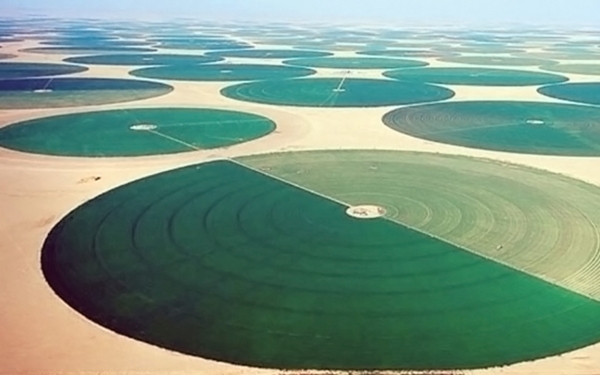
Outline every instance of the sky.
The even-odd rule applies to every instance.
[[[133,19],[166,19],[178,17],[187,17],[199,20],[222,21],[329,23],[379,23],[389,25],[414,24],[419,25],[472,25],[485,26],[515,24],[577,26],[600,26],[600,0],[503,0],[497,1],[481,0],[279,0],[0,0],[0,17],[34,14],[72,18],[82,17]]]

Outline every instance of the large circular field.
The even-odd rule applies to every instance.
[[[600,127],[597,122],[600,117],[600,108],[563,104],[535,102],[503,101],[466,101],[460,102],[437,103],[397,109],[385,115],[383,120],[385,124],[393,129],[412,136],[432,141],[489,150],[537,154],[572,156],[600,156]]]
[[[25,152],[64,156],[104,157],[111,156],[137,156],[175,153],[230,146],[264,136],[275,129],[275,124],[269,119],[248,113],[210,109],[178,108],[145,108],[143,109],[123,109],[62,115],[36,119],[10,125],[0,129],[0,146]]]
[[[600,220],[600,188],[547,172],[482,160],[431,154],[366,151],[321,152],[251,156],[237,161],[222,160],[179,169],[133,182],[97,197],[68,214],[49,233],[42,250],[42,271],[54,291],[76,310],[97,323],[126,336],[176,351],[236,364],[283,369],[364,369],[431,370],[483,368],[501,366],[560,354],[600,342],[599,302],[598,227]],[[347,214],[356,205],[379,205],[388,216],[364,220]]]
[[[440,61],[461,64],[495,66],[538,66],[547,65],[553,61],[547,59],[528,57],[493,56],[487,55],[481,55],[479,56],[458,56],[444,57],[439,59]]]
[[[447,51],[442,52],[440,51],[435,51],[428,49],[413,49],[410,48],[406,49],[371,49],[355,52],[359,55],[390,57],[406,58],[410,57],[417,58],[415,57],[430,58],[437,58],[447,56],[456,55],[452,53]]]
[[[552,98],[575,102],[585,104],[600,105],[600,82],[586,82],[582,83],[573,83],[545,86],[538,89],[538,92]],[[595,128],[598,128],[598,122],[595,123]]]
[[[411,68],[420,67],[429,65],[425,62],[414,60],[394,59],[390,58],[364,57],[326,57],[324,58],[315,58],[295,59],[283,61],[285,64],[290,65],[310,67],[334,69],[388,69]]]
[[[110,54],[72,57],[64,60],[64,61],[73,63],[91,65],[108,65],[127,66],[160,65],[172,65],[191,64],[193,65],[218,62],[223,60],[222,58],[197,55],[169,54],[135,54],[129,53],[127,54]]]
[[[0,63],[0,79],[13,78],[41,77],[44,76],[54,76],[72,74],[82,72],[88,70],[88,68],[81,66],[65,64],[41,63],[2,62],[4,63]]]
[[[77,46],[73,47],[67,46],[59,46],[57,47],[38,47],[23,49],[21,52],[41,54],[48,54],[55,55],[53,54],[72,55],[87,55],[101,53],[136,53],[153,52],[157,49],[144,47],[125,47],[113,46],[81,47]]]
[[[600,76],[600,64],[589,63],[587,64],[556,64],[540,67],[543,69],[549,71],[555,72],[576,74],[589,75],[596,75]]]
[[[329,56],[333,54],[329,52],[306,50],[282,49],[243,49],[241,50],[229,50],[208,52],[207,55],[211,56],[256,59],[277,59],[300,58],[307,58]]]
[[[563,76],[547,73],[508,69],[478,68],[422,68],[420,69],[403,69],[385,72],[383,76],[403,81],[433,83],[439,84],[458,85],[493,86],[523,86],[549,84],[565,82],[569,79]]]
[[[28,79],[8,79],[0,80],[0,109],[56,108],[61,107],[70,107],[116,103],[145,99],[167,94],[173,90],[171,86],[161,83],[137,80],[121,79],[89,78],[32,78]]]
[[[209,64],[211,65],[161,66],[137,69],[130,72],[131,75],[146,78],[170,80],[201,81],[243,81],[273,79],[283,79],[301,77],[315,74],[314,70],[305,68],[275,65],[251,64]]]
[[[444,100],[452,97],[454,92],[446,88],[425,84],[406,83],[389,80],[376,79],[344,78],[309,78],[305,79],[281,80],[272,80],[244,83],[224,88],[221,93],[226,96],[233,99],[269,104],[296,106],[329,107],[370,107],[420,103]]]

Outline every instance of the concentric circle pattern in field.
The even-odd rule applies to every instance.
[[[309,78],[305,79],[259,81],[240,84],[224,88],[221,93],[230,98],[259,103],[298,106],[327,107],[370,107],[420,103],[444,100],[452,97],[454,92],[445,88],[426,84],[406,83],[389,80],[350,78]]]
[[[401,58],[406,57],[422,57],[424,58],[433,57],[437,58],[445,56],[451,56],[456,54],[446,51],[434,51],[427,49],[374,49],[364,50],[356,52],[357,54],[362,55],[372,56],[391,57],[397,57]]]
[[[123,109],[62,115],[31,120],[11,125],[0,129],[0,146],[25,152],[65,156],[103,157],[110,156],[136,156],[175,153],[230,146],[264,136],[275,129],[275,124],[269,119],[248,113],[210,109],[178,108],[145,108],[143,109]]]
[[[526,57],[495,56],[482,55],[480,56],[457,56],[445,57],[438,59],[441,61],[462,64],[492,66],[538,66],[547,65],[552,62],[551,60]]]
[[[210,64],[206,65],[164,66],[152,67],[133,70],[130,74],[134,76],[157,79],[195,81],[244,81],[274,79],[283,79],[301,77],[315,74],[314,70],[305,68],[276,65],[256,64]]]
[[[502,242],[517,259],[544,260],[547,255],[536,240],[551,244],[558,236],[575,249],[591,247],[552,220],[577,228],[571,217],[587,231],[591,225],[582,218],[583,212],[598,220],[600,189],[563,177],[514,166],[510,168],[494,162],[439,155],[365,152],[324,152],[305,155],[269,155],[246,158],[241,162],[279,177],[275,178],[231,161],[216,161],[164,173],[117,188],[92,200],[67,215],[48,235],[42,251],[42,268],[47,281],[59,296],[88,318],[116,332],[169,349],[236,364],[283,369],[398,369],[422,370],[478,368],[500,366],[559,354],[600,342],[600,303],[506,265],[402,224],[397,218],[412,218],[431,228],[458,225],[452,232],[467,241],[493,239],[498,242],[486,243],[486,250],[507,255]],[[379,204],[395,218],[357,219],[345,214],[349,206],[297,186],[364,204]],[[561,232],[522,231],[521,225],[538,225],[528,218],[543,219]],[[559,250],[554,261],[575,260]],[[292,177],[296,186],[278,179]],[[486,234],[479,221],[491,226]]]
[[[388,69],[411,68],[420,67],[429,65],[425,62],[414,60],[408,60],[387,58],[351,57],[327,57],[323,58],[316,58],[296,59],[284,61],[285,64],[299,66],[335,69]]]
[[[580,103],[585,104],[600,105],[600,82],[585,82],[583,83],[571,83],[546,86],[538,89],[538,92],[542,94],[553,98]],[[597,132],[600,132],[600,126],[598,120],[594,124]]]
[[[600,64],[556,64],[540,67],[544,70],[555,72],[564,73],[578,74],[587,75],[596,75],[600,76]]]
[[[176,38],[167,38],[163,39],[160,39],[156,47],[166,49],[195,50],[220,50],[243,49],[249,49],[254,47],[246,43],[233,40],[223,39],[219,38],[215,39]]]
[[[386,125],[405,134],[432,141],[468,147],[500,151],[539,154],[571,156],[600,156],[600,127],[598,121],[600,117],[600,108],[567,104],[511,101],[466,101],[430,104],[397,109],[385,115],[383,120]]]
[[[85,71],[89,68],[75,65],[46,63],[33,63],[11,62],[4,62],[0,64],[0,79],[13,78],[41,77],[46,76],[54,76],[78,73]]]
[[[385,72],[383,76],[403,81],[433,83],[441,84],[458,85],[495,86],[520,86],[548,84],[565,82],[569,79],[563,76],[547,73],[508,69],[476,68],[424,68],[422,69],[403,69]]]
[[[214,51],[206,53],[209,56],[229,57],[238,58],[269,59],[279,59],[320,57],[329,56],[333,53],[328,52],[309,50],[281,49],[243,49],[241,50],[234,50]]]
[[[115,65],[132,66],[155,65],[167,65],[196,64],[214,63],[223,60],[222,58],[197,55],[167,54],[108,54],[104,55],[98,55],[71,57],[63,61],[80,64],[99,65]]]
[[[136,53],[153,52],[157,49],[142,47],[121,47],[115,46],[93,47],[77,47],[62,46],[58,47],[35,47],[22,50],[22,52],[30,53],[43,54],[85,55],[101,53]]]
[[[161,83],[137,80],[121,79],[87,78],[51,78],[6,79],[0,80],[0,109],[17,109],[40,108],[70,107],[116,103],[150,98],[166,94],[174,90],[171,86]]]

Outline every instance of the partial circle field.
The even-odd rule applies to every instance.
[[[506,101],[458,101],[454,102],[428,104],[397,109],[385,115],[382,121],[389,127],[402,133],[431,141],[467,147],[489,150],[533,154],[572,156],[600,156],[600,128],[597,120],[600,116],[600,108],[567,104],[536,102]]]
[[[297,106],[320,107],[371,107],[412,104],[445,100],[450,98],[455,94],[451,90],[441,87],[425,84],[404,83],[391,80],[375,79],[343,78],[314,78],[283,80],[273,80],[244,83],[224,88],[221,93],[225,96],[233,99],[267,104]]]
[[[0,146],[24,152],[61,156],[94,157],[139,156],[168,154],[231,146],[267,135],[275,129],[274,122],[264,117],[248,113],[213,109],[177,108],[125,108],[123,109],[62,115],[31,120],[10,125],[0,129]]]

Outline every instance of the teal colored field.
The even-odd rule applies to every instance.
[[[199,55],[167,54],[138,54],[129,53],[125,54],[110,54],[100,55],[80,56],[68,58],[63,61],[67,62],[88,65],[103,65],[132,66],[181,65],[194,65],[218,62],[223,60],[222,58]]]
[[[372,49],[359,51],[356,53],[360,55],[375,56],[390,57],[407,58],[411,57],[415,58],[419,57],[426,58],[439,58],[445,56],[450,56],[455,55],[448,51],[435,51],[428,49],[415,49],[409,48],[407,49]]]
[[[375,57],[371,58],[367,57],[360,57],[356,58],[350,57],[327,57],[323,58],[313,58],[286,60],[283,64],[317,68],[340,69],[388,69],[411,68],[420,67],[429,65],[425,62],[414,60],[407,60],[388,58],[379,58]]]
[[[352,218],[345,213],[348,206],[230,161],[218,161],[159,174],[124,186],[93,199],[66,216],[49,234],[42,249],[42,270],[51,287],[69,305],[97,323],[129,337],[180,352],[237,364],[281,369],[428,370],[482,368],[505,365],[559,354],[600,342],[600,303],[386,218],[367,220]],[[486,170],[469,171],[469,159],[460,159],[464,169],[444,169],[450,157],[388,153],[382,168],[389,166],[436,176],[427,187],[443,191],[438,178],[457,173],[480,182]],[[343,152],[337,160],[363,160],[350,166],[362,174],[372,172],[373,155],[365,151],[354,156]],[[272,168],[277,175],[291,170],[284,163],[273,163],[273,155],[244,158],[241,163]],[[312,164],[316,172],[334,182],[332,163]],[[403,174],[396,174],[397,181],[404,181]]]
[[[240,50],[213,51],[206,54],[209,56],[228,57],[239,58],[262,59],[277,59],[300,58],[306,58],[330,56],[333,53],[328,52],[308,50],[282,49],[244,49]]]
[[[41,63],[2,62],[4,63],[0,63],[0,79],[15,78],[41,77],[46,76],[54,76],[72,74],[82,72],[88,70],[88,68],[81,66],[65,64]]]
[[[98,78],[73,78],[49,77],[47,78],[6,79],[0,80],[0,109],[23,109],[71,107],[117,103],[139,100],[165,95],[174,89],[170,86],[162,83],[138,80]]]
[[[93,47],[79,47],[59,46],[57,47],[39,47],[24,49],[23,52],[41,54],[48,54],[55,55],[53,54],[72,55],[88,55],[102,53],[134,53],[155,52],[157,49],[144,47],[123,47],[115,46]]]
[[[590,64],[557,64],[546,66],[540,67],[544,70],[555,72],[576,74],[591,75],[596,75],[600,76],[600,64],[588,63]]]
[[[521,57],[493,56],[485,55],[479,56],[458,56],[444,57],[439,59],[440,61],[453,63],[474,65],[495,66],[538,66],[547,65],[552,62],[549,57],[547,58]],[[531,56],[531,54],[527,54],[527,56]]]
[[[268,104],[317,107],[370,107],[420,103],[444,100],[452,97],[454,92],[446,88],[425,84],[404,83],[390,80],[374,79],[347,78],[315,78],[284,80],[273,80],[244,83],[224,88],[220,92],[225,96],[233,99]]]
[[[535,58],[550,60],[594,60],[596,61],[600,59],[600,51],[591,51],[571,50],[573,51],[553,52],[530,52],[525,55]]]
[[[267,135],[275,129],[275,124],[269,119],[248,113],[210,109],[176,108],[145,108],[143,109],[123,109],[62,115],[37,119],[14,124],[0,129],[0,146],[24,152],[64,156],[98,157],[121,156],[139,156],[176,153],[231,146]]]
[[[566,82],[569,78],[559,75],[546,73],[508,69],[478,68],[421,68],[419,69],[403,69],[385,72],[384,76],[402,81],[455,85],[492,86],[527,86]]]
[[[535,154],[571,156],[600,156],[600,128],[597,121],[600,116],[600,108],[573,105],[535,102],[503,101],[466,101],[460,102],[438,103],[397,109],[385,115],[383,119],[384,123],[393,129],[415,137],[437,142],[489,150]],[[562,85],[542,87],[539,92],[545,93]]]
[[[583,83],[571,83],[541,87],[538,92],[549,97],[578,103],[594,105],[600,105],[600,82],[585,82]],[[596,129],[597,132],[599,128],[597,121],[595,122],[591,129]]]
[[[153,67],[137,69],[130,72],[131,75],[146,78],[170,80],[199,81],[249,81],[256,80],[297,78],[314,74],[314,70],[305,68],[276,65],[256,64],[211,64],[207,65],[165,66]]]

